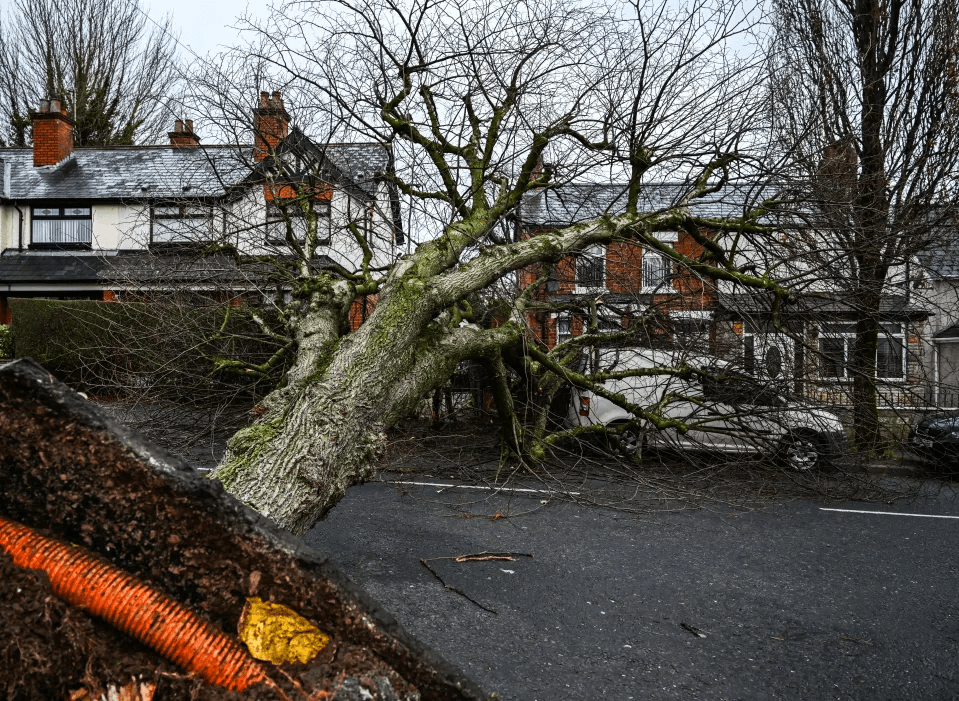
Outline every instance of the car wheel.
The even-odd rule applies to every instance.
[[[780,461],[783,466],[791,470],[805,472],[821,467],[822,455],[819,441],[817,437],[812,435],[792,434],[786,438],[780,450]]]
[[[607,435],[607,446],[611,453],[625,457],[631,457],[639,451],[643,444],[643,438],[640,432],[634,427],[630,427],[615,435]],[[611,430],[617,430],[623,423],[616,423],[607,427]]]

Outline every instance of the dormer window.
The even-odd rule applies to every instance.
[[[31,245],[42,247],[89,247],[92,242],[92,207],[63,206],[54,205],[45,207],[31,207]]]

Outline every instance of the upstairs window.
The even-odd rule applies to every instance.
[[[92,207],[74,207],[52,206],[50,207],[32,207],[31,216],[32,227],[31,234],[31,245],[48,246],[89,246],[92,242]]]
[[[155,244],[167,243],[208,242],[214,232],[212,207],[205,205],[192,203],[193,204],[183,204],[158,205],[153,208],[152,235],[151,242]]]
[[[670,261],[661,254],[648,251],[644,251],[642,258],[642,287],[644,292],[668,292],[672,290],[670,283]]]
[[[599,290],[605,288],[606,278],[606,246],[598,245],[590,247],[576,257],[575,261],[576,273],[576,286],[582,290]]]
[[[287,239],[287,221],[292,227],[294,236],[296,241],[301,244],[305,243],[308,228],[305,214],[301,205],[291,202],[282,207],[276,201],[267,201],[266,239],[271,244],[285,244]],[[330,201],[316,200],[312,203],[313,211],[317,217],[317,245],[328,245],[330,241],[331,222],[330,211]]]

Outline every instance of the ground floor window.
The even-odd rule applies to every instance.
[[[847,380],[853,378],[856,329],[856,323],[829,323],[821,325],[819,346],[820,354],[820,376],[825,379]],[[903,325],[899,323],[880,323],[880,327],[876,360],[876,377],[883,379],[903,379],[905,375],[905,339]]]
[[[558,345],[569,340],[572,336],[572,320],[570,315],[561,315],[556,318],[556,344]]]

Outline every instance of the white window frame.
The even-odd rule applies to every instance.
[[[555,314],[554,317],[556,346],[557,346],[564,342],[569,340],[573,337],[572,330],[572,315],[567,313],[565,314]],[[561,334],[561,328],[565,325],[565,331]]]
[[[274,200],[267,200],[266,205],[266,242],[275,245],[286,245],[286,220],[279,204]],[[332,208],[330,200],[317,199],[313,203],[314,210],[319,219],[317,223],[317,245],[330,245],[332,228],[331,223]],[[306,235],[306,219],[300,206],[296,203],[290,201],[285,214],[291,218],[298,243],[304,243]],[[301,222],[299,230],[296,226]],[[324,233],[324,219],[325,221],[325,236]]]
[[[641,293],[670,294],[676,291],[672,284],[672,259],[658,252],[644,249],[641,261]],[[655,284],[648,284],[653,281],[653,273],[657,274]]]
[[[824,381],[849,382],[853,380],[850,370],[854,351],[856,334],[854,328],[856,322],[836,322],[832,324],[824,324],[819,327],[819,360],[820,364],[819,379]],[[908,346],[906,336],[905,322],[880,322],[879,343],[899,340],[901,351],[901,366],[899,375],[881,375],[878,357],[876,363],[876,379],[886,382],[905,382],[907,378]],[[828,339],[841,339],[843,343],[842,371],[840,375],[832,374],[824,374],[826,356],[823,347],[823,341]],[[840,325],[852,330],[836,330]],[[889,326],[897,326],[899,331],[889,330]]]
[[[601,244],[597,244],[589,247],[575,256],[574,260],[575,290],[579,294],[602,292],[606,290],[607,278],[607,247]],[[580,261],[585,258],[588,258],[595,262],[601,261],[602,265],[601,278],[601,283],[599,286],[582,284],[580,273]]]

